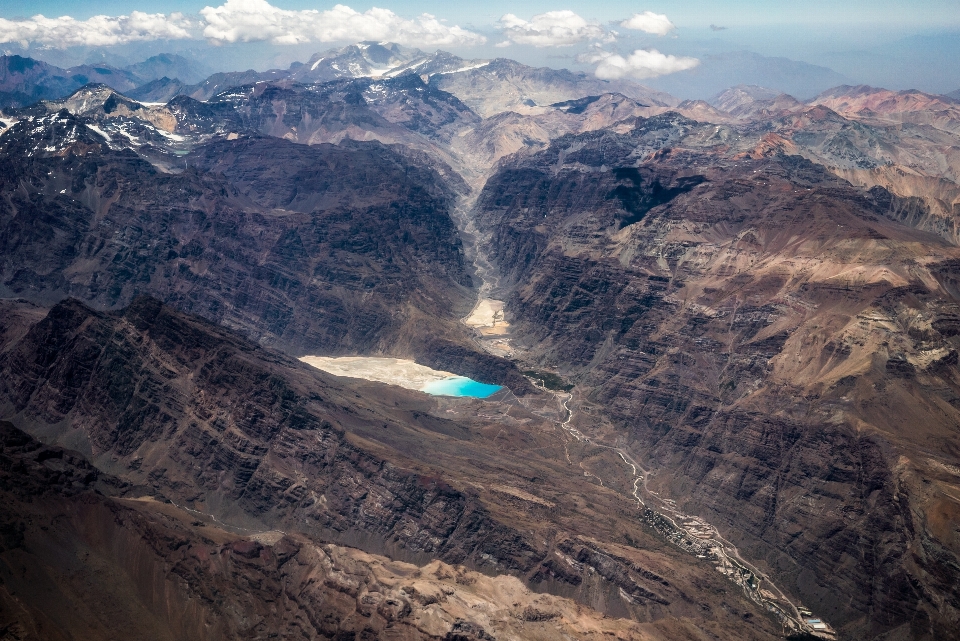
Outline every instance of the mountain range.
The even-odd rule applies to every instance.
[[[580,639],[958,639],[960,625],[960,103],[949,96],[844,84],[795,96],[761,85],[719,86],[710,100],[682,100],[631,81],[605,81],[583,74],[366,42],[316,55],[287,69],[172,79],[192,69],[166,57],[92,76],[13,56],[1,60],[0,178],[0,625],[11,638],[229,638]],[[502,387],[488,398],[438,396],[358,377],[335,376],[298,360],[307,356],[400,359]],[[501,312],[482,324],[470,319],[494,303]]]
[[[84,85],[91,83],[102,83],[116,90],[133,94],[137,88],[145,84],[170,75],[190,81],[196,82],[208,75],[206,68],[175,54],[159,54],[139,63],[118,68],[103,64],[86,64],[63,69],[38,60],[17,55],[0,55],[0,109],[27,106],[39,100],[63,98]]]
[[[651,84],[658,89],[685,98],[692,99],[720,92],[733,85],[746,84],[773,87],[780,93],[788,93],[804,99],[811,97],[833,86],[851,83],[849,78],[826,67],[779,57],[770,57],[747,51],[737,51],[701,56],[700,64],[693,68],[652,80]]]

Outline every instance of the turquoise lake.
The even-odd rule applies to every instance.
[[[432,395],[463,397],[486,398],[503,388],[500,386],[481,383],[466,377],[456,376],[428,383],[421,390]]]

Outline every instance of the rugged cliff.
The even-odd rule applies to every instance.
[[[897,630],[914,638],[955,638],[960,607],[960,539],[952,527],[960,456],[956,322],[958,302],[954,271],[960,250],[937,237],[901,225],[890,218],[896,200],[882,190],[864,193],[798,156],[774,155],[756,160],[733,153],[714,128],[669,115],[642,121],[624,135],[608,131],[559,138],[546,151],[505,164],[481,194],[477,215],[490,237],[489,248],[504,273],[513,337],[528,358],[558,370],[580,384],[581,430],[611,443],[622,442],[653,471],[646,486],[717,525],[754,558],[761,559],[783,585],[852,638],[871,638]]]
[[[522,395],[530,386],[510,363],[476,352],[456,321],[470,309],[472,283],[451,213],[455,195],[448,182],[433,171],[378,143],[305,146],[274,138],[223,140],[198,148],[181,174],[164,174],[129,150],[113,150],[79,118],[63,112],[21,123],[3,136],[0,154],[0,267],[3,291],[39,302],[53,302],[69,294],[107,309],[125,305],[138,293],[149,292],[183,309],[246,332],[251,338],[298,353],[383,353],[417,358],[426,363],[491,382],[503,383]]]
[[[960,628],[960,321],[956,108],[934,96],[845,87],[807,104],[754,87],[731,90],[713,101],[680,103],[637,86],[498,60],[488,63],[372,45],[345,49],[284,72],[221,74],[195,89],[210,101],[179,96],[165,106],[139,104],[100,84],[5,115],[0,126],[0,389],[0,415],[47,444],[4,426],[0,459],[1,629],[26,637],[100,638],[113,623],[91,600],[117,603],[116,621],[145,638],[368,637],[487,639],[491,637],[772,638],[809,606],[848,639],[955,639]],[[290,357],[307,354],[398,356],[511,388],[488,400],[444,399],[318,373]],[[475,301],[480,275],[488,279],[481,295],[506,298],[506,323],[473,332],[460,323]],[[552,395],[531,385],[517,364],[535,379],[574,393]],[[351,78],[375,68],[383,78]]]
[[[154,299],[139,298],[123,312],[100,314],[74,301],[64,302],[3,349],[0,357],[2,416],[34,435],[81,451],[96,467],[128,484],[128,495],[168,500],[240,532],[278,530],[314,541],[332,541],[422,564],[434,559],[521,578],[535,589],[573,598],[608,614],[664,625],[673,618],[685,629],[743,634],[748,638],[767,638],[780,627],[707,563],[699,563],[662,540],[642,524],[636,502],[615,489],[584,483],[582,469],[568,462],[566,452],[575,451],[556,424],[515,404],[462,399],[442,401],[394,387],[335,379],[285,356],[254,345],[227,330],[167,308]],[[273,563],[255,545],[242,550]],[[190,585],[204,585],[206,569]]]

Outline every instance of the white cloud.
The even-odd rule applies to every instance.
[[[574,12],[566,10],[548,12],[533,16],[530,21],[526,21],[513,14],[506,14],[500,20],[500,25],[507,39],[518,44],[526,44],[540,47],[573,45],[588,39],[601,39],[608,42],[611,37],[598,25],[589,23]]]
[[[623,28],[641,31],[652,34],[662,36],[666,35],[675,29],[675,25],[671,22],[665,14],[656,14],[650,11],[635,14],[620,24]]]
[[[389,10],[375,7],[361,13],[340,4],[327,11],[307,10],[296,11],[280,9],[263,0],[229,0],[218,7],[205,7],[200,12],[207,24],[203,31],[204,37],[217,42],[244,42],[269,40],[276,44],[293,44],[309,42],[356,41],[365,40],[388,41],[415,46],[443,46],[484,44],[487,38],[456,26],[447,26],[430,14],[423,14],[414,20],[402,18]]]
[[[595,71],[596,76],[603,79],[618,79],[626,76],[641,79],[652,78],[693,68],[699,65],[699,60],[691,57],[680,57],[672,55],[665,55],[654,49],[646,50],[638,49],[625,58],[618,54],[597,50],[579,57],[580,61],[598,65]]]
[[[166,39],[184,39],[198,37],[200,28],[204,37],[217,42],[247,42],[268,40],[276,44],[369,40],[398,42],[405,45],[440,46],[475,45],[486,43],[486,37],[455,26],[449,26],[430,14],[423,14],[414,19],[403,18],[389,10],[375,7],[361,13],[339,4],[326,11],[308,10],[298,11],[284,10],[272,5],[266,0],[229,0],[217,7],[207,6],[200,11],[202,22],[194,24],[179,13],[166,14],[150,14],[134,11],[124,16],[98,16],[81,21],[68,16],[50,18],[40,15],[24,20],[9,20],[0,18],[0,42],[16,42],[26,46],[32,43],[62,47],[79,45],[107,46],[139,41]]]
[[[9,20],[0,18],[0,42],[17,42],[26,47],[31,43],[60,47],[77,46],[108,46],[140,41],[163,39],[183,39],[191,37],[190,29],[192,25],[181,13],[161,14],[151,14],[133,11],[128,15],[114,17],[101,15],[81,21],[68,16],[48,18],[40,14],[25,20]]]

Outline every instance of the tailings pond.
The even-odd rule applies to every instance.
[[[501,386],[485,384],[466,377],[443,371],[435,370],[410,360],[378,357],[335,357],[306,356],[299,358],[302,362],[334,375],[362,379],[390,384],[439,396],[486,398],[503,389]]]

